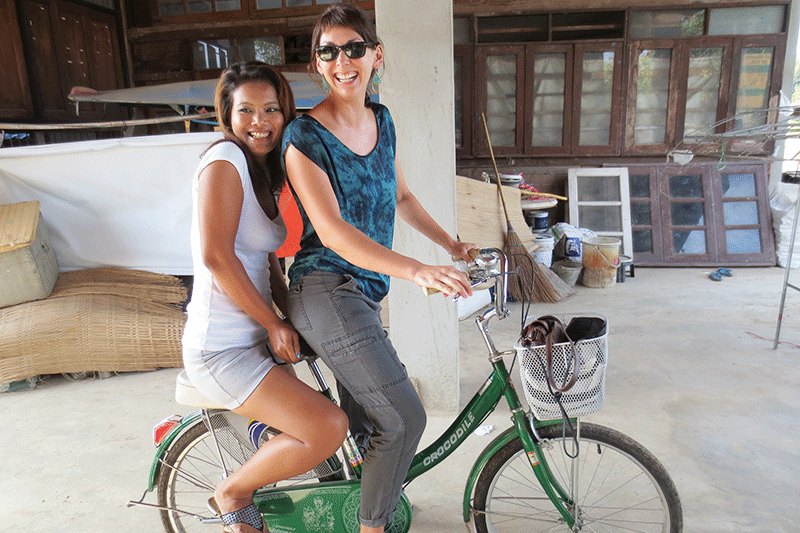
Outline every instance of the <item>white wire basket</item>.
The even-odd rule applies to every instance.
[[[606,322],[605,332],[600,336],[580,340],[574,344],[580,363],[579,375],[575,384],[561,395],[561,402],[568,416],[575,417],[594,413],[602,409],[604,402],[606,372],[608,356],[608,327]],[[546,368],[546,346],[523,347],[518,340],[515,345],[520,361],[520,373],[526,400],[538,420],[558,419],[563,416],[555,397],[548,387]],[[569,343],[565,342],[552,345],[553,375],[554,382],[560,387],[571,379],[573,368],[573,352]],[[587,317],[605,320],[601,315],[557,315],[566,328],[574,318]],[[526,324],[536,319],[529,317]]]

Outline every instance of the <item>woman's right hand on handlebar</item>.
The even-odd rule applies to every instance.
[[[427,289],[434,289],[443,293],[449,297],[455,296],[468,297],[472,295],[472,290],[469,278],[462,272],[452,266],[441,266],[423,265],[413,277],[413,281],[418,285]]]

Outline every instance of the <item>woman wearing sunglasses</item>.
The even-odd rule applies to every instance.
[[[425,426],[425,414],[420,401],[381,324],[379,303],[389,291],[389,277],[398,277],[452,295],[470,296],[469,280],[453,266],[430,266],[391,250],[395,214],[454,256],[466,258],[473,245],[458,242],[437,224],[408,189],[397,159],[394,124],[387,108],[371,101],[367,90],[378,82],[377,72],[385,57],[373,23],[363,10],[351,4],[334,4],[320,17],[313,31],[313,56],[308,69],[321,74],[328,96],[306,115],[299,117],[288,126],[283,138],[284,158],[288,179],[299,204],[304,226],[300,250],[290,268],[289,316],[294,326],[325,361],[337,379],[341,404],[350,419],[350,429],[364,453],[360,514],[361,532],[381,532],[392,519],[403,482]]]

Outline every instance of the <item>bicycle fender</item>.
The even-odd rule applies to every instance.
[[[518,430],[516,426],[511,426],[497,437],[483,450],[474,464],[467,479],[462,507],[463,517],[465,523],[469,523],[471,518],[470,509],[470,503],[474,488],[478,478],[481,472],[493,455],[509,442],[519,435]],[[535,420],[535,428],[561,423],[561,420],[553,420],[543,421]]]
[[[148,492],[152,491],[156,486],[162,460],[164,459],[173,441],[189,426],[194,424],[197,420],[201,419],[202,411],[197,411],[184,417],[180,424],[170,432],[166,439],[161,444],[157,450],[150,471],[148,486]]]
[[[468,477],[464,493],[463,506],[463,520],[468,524],[471,518],[470,507],[471,498],[478,478],[480,473],[486,465],[491,457],[501,448],[518,435],[517,427],[512,426],[495,438],[481,453],[473,465]]]

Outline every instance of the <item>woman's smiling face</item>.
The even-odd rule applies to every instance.
[[[276,91],[271,83],[264,81],[245,82],[232,92],[231,125],[234,135],[244,143],[259,160],[265,161],[267,156],[279,143],[283,132],[284,120],[278,100]]]
[[[379,44],[373,47],[368,47],[364,56],[356,59],[349,58],[345,52],[340,50],[336,58],[330,61],[323,61],[317,57],[316,63],[318,72],[324,76],[332,90],[346,94],[351,93],[358,95],[365,91],[374,70],[382,64],[383,58],[382,46]],[[320,36],[319,46],[341,46],[354,42],[363,42],[364,40],[356,31],[345,27],[336,26],[327,29]]]

